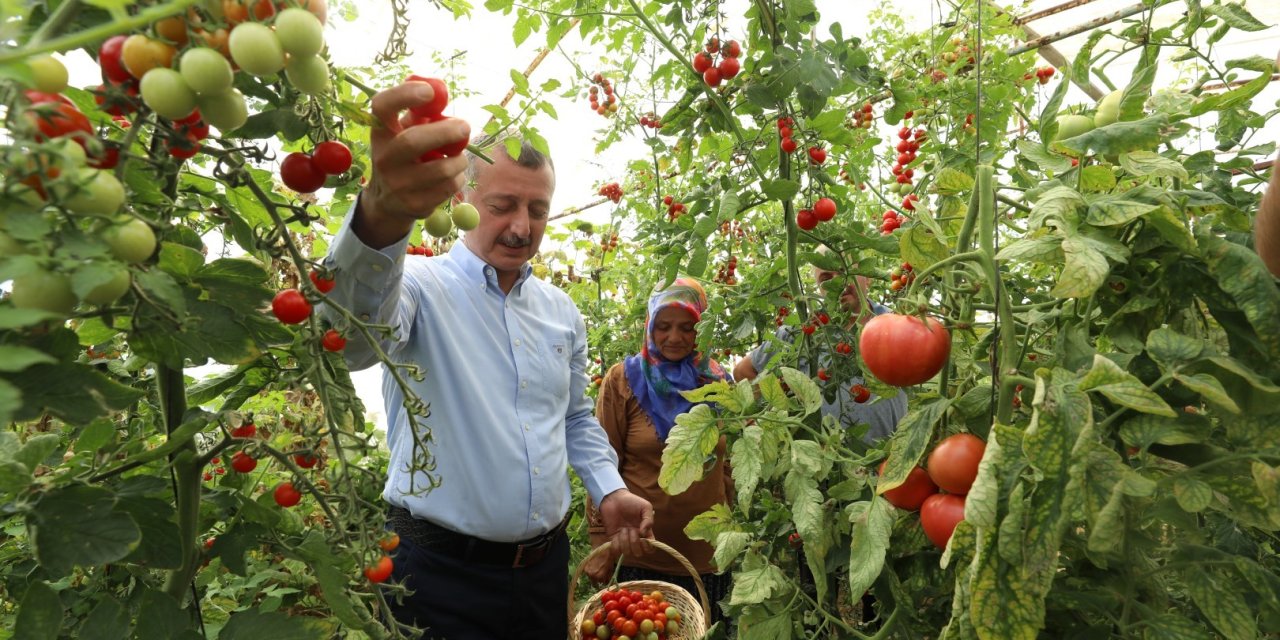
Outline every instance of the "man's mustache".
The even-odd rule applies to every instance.
[[[497,240],[501,243],[512,248],[519,248],[531,245],[531,238],[526,237],[522,237],[512,234],[510,235],[503,235]]]

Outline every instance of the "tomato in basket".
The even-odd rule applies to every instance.
[[[609,589],[600,594],[601,607],[581,622],[581,640],[618,640],[625,636],[631,640],[664,640],[679,633],[681,615],[677,609],[669,604],[659,589],[647,594],[636,591],[621,589]]]

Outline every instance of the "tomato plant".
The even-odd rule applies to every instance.
[[[896,386],[908,386],[922,383],[934,377],[942,368],[950,354],[951,338],[949,333],[936,318],[921,319],[916,317],[896,314],[884,314],[872,318],[862,329],[859,339],[859,352],[871,373],[884,382]]]

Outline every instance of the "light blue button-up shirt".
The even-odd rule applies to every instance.
[[[412,481],[407,468],[415,452],[401,390],[384,368],[383,394],[388,418],[389,470],[383,496],[388,503],[406,508],[416,516],[452,530],[492,541],[511,542],[530,538],[555,528],[570,506],[570,488],[567,469],[571,463],[595,501],[625,486],[617,469],[617,457],[593,413],[593,404],[586,394],[586,330],[580,313],[567,294],[533,276],[527,263],[509,295],[501,292],[495,270],[458,241],[449,253],[436,257],[406,256],[407,238],[379,251],[366,246],[350,229],[350,213],[333,243],[325,264],[336,271],[336,287],[327,295],[365,321],[394,327],[394,335],[380,344],[393,361],[417,364],[426,376],[419,382],[406,375],[412,390],[430,406],[430,417],[418,419],[432,430],[431,448],[441,486],[424,493],[429,481],[420,471]],[[372,348],[354,332],[343,353],[351,367],[357,371],[379,362]]]

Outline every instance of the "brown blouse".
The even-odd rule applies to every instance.
[[[716,570],[711,561],[714,549],[707,542],[690,540],[682,531],[691,519],[719,503],[728,504],[732,491],[732,480],[726,464],[726,443],[723,435],[715,449],[716,462],[702,479],[677,496],[669,496],[658,485],[664,443],[657,438],[655,427],[634,396],[627,380],[623,363],[613,365],[602,380],[597,403],[597,416],[618,456],[621,477],[631,492],[650,501],[655,509],[654,535],[656,539],[673,547],[686,557],[699,573],[712,573]],[[674,558],[656,550],[644,558],[625,558],[622,564],[677,575],[687,575],[687,571]],[[601,518],[588,500],[587,513],[592,547],[598,546],[608,540]]]

